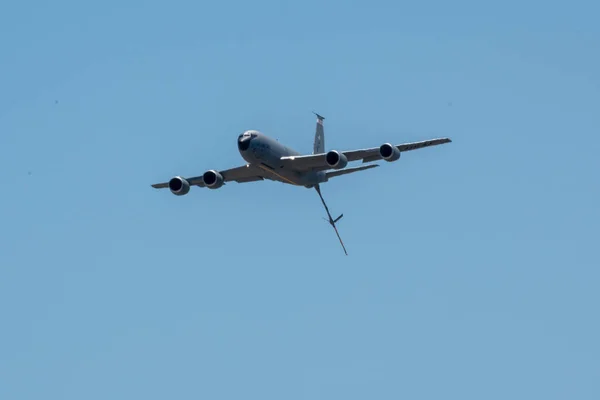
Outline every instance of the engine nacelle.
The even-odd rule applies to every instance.
[[[384,143],[386,144],[381,145],[379,151],[381,156],[385,161],[390,162],[396,161],[400,158],[401,154],[401,153],[397,147],[389,143]]]
[[[179,176],[176,176],[171,179],[168,184],[170,190],[174,195],[181,196],[186,194],[189,192],[190,188],[189,182],[185,179]]]
[[[209,170],[203,174],[203,180],[205,185],[210,189],[217,189],[223,186],[224,182],[224,179],[222,175],[218,172],[214,170]]]
[[[333,151],[329,151],[326,155],[326,161],[328,165],[332,168],[337,169],[341,169],[346,167],[348,163],[348,159],[347,158],[344,154],[339,152],[335,150],[331,150]]]

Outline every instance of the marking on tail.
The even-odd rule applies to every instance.
[[[320,154],[325,152],[325,142],[323,122],[325,118],[317,113],[313,112],[317,117],[316,130],[315,134],[313,150],[313,154]]]

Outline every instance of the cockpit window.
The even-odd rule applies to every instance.
[[[245,151],[249,149],[250,143],[253,138],[257,137],[257,135],[250,132],[245,132],[239,136],[238,139],[238,147],[241,151]]]

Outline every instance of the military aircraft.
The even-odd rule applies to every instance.
[[[335,231],[346,255],[348,254],[335,224],[344,216],[333,219],[323,198],[320,185],[335,177],[374,168],[380,166],[375,164],[346,168],[349,162],[361,160],[363,164],[380,160],[391,162],[397,161],[403,152],[451,142],[450,138],[440,138],[396,145],[385,143],[378,147],[346,151],[333,150],[325,151],[325,142],[323,122],[325,118],[315,112],[317,118],[313,149],[313,154],[302,154],[282,144],[278,141],[256,130],[248,130],[239,135],[237,139],[238,151],[247,164],[237,167],[218,171],[213,169],[206,171],[202,176],[187,177],[175,176],[167,182],[150,185],[156,189],[168,188],[176,196],[186,195],[192,186],[219,189],[228,182],[233,181],[240,183],[268,180],[309,188],[315,188],[318,193],[328,215],[328,221]]]

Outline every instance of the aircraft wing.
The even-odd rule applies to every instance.
[[[306,155],[282,157],[281,159],[286,167],[293,169],[302,171],[311,170],[324,170],[330,168],[326,161],[326,153]],[[382,159],[379,153],[379,147],[346,151],[341,152],[346,156],[349,162],[361,160],[364,163],[376,161]],[[449,138],[434,139],[396,145],[400,152],[404,152],[452,142]]]
[[[259,181],[264,180],[263,171],[249,165],[245,165],[229,169],[218,171],[223,177],[224,182],[234,181],[240,183]],[[191,186],[205,187],[202,175],[200,176],[185,178]],[[160,189],[169,187],[168,181],[151,185],[154,188]]]

